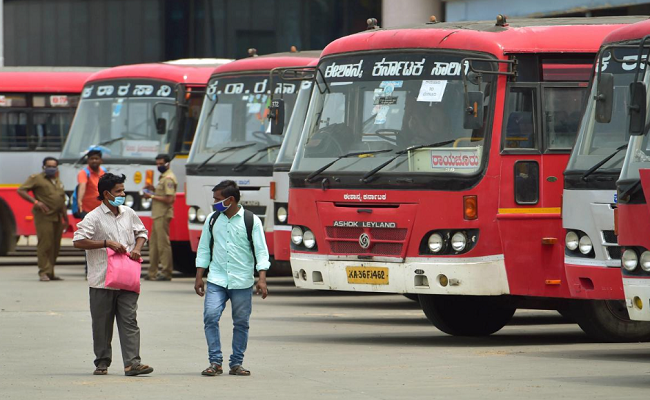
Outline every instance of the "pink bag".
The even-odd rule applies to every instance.
[[[141,264],[143,260],[135,261],[129,258],[129,254],[121,254],[117,253],[111,249],[107,247],[107,269],[105,282],[105,286],[109,288],[125,290],[140,293]]]

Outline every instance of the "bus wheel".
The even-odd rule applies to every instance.
[[[596,340],[606,342],[637,342],[650,340],[650,322],[636,321],[631,321],[624,301],[620,300],[582,300],[574,302],[572,315],[580,327],[587,335]]]
[[[196,273],[196,266],[195,262],[196,254],[192,250],[189,242],[175,241],[171,242],[172,247],[173,261],[174,265],[174,269],[186,275],[190,275],[194,276]]]
[[[500,298],[480,296],[425,295],[419,295],[419,302],[426,316],[435,327],[448,334],[456,336],[486,336],[498,331],[509,322],[516,309],[506,303]]]

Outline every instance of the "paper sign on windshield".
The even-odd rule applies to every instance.
[[[423,80],[417,100],[419,102],[441,102],[443,97],[447,82],[446,80]]]
[[[468,169],[477,170],[480,164],[480,158],[476,150],[437,149],[431,150],[431,165],[433,169],[441,168]]]
[[[137,158],[149,158],[154,159],[159,152],[159,141],[135,140],[123,140],[123,153],[122,155],[126,158],[132,157]]]

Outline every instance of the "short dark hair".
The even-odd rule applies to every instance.
[[[102,157],[102,151],[97,149],[92,149],[94,150],[89,150],[86,155],[87,158],[89,158],[93,156],[98,155],[101,159]]]
[[[110,173],[106,173],[102,176],[101,176],[98,182],[98,191],[99,193],[98,200],[104,200],[103,191],[110,191],[118,184],[124,183],[127,177],[123,174],[120,176]]]
[[[45,166],[48,161],[55,161],[57,164],[58,167],[59,163],[58,159],[57,159],[53,157],[45,157],[43,160],[43,166]]]
[[[237,202],[241,201],[240,200],[240,190],[236,182],[229,180],[224,180],[215,186],[212,190],[213,192],[220,191],[223,197],[226,198],[233,196],[235,200]]]
[[[165,161],[165,163],[169,163],[171,160],[170,156],[167,154],[158,154],[155,159],[156,160],[157,160],[161,159]]]

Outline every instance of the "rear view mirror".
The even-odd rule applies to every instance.
[[[645,130],[646,110],[646,90],[645,85],[641,82],[634,82],[630,84],[630,97],[631,95],[629,110],[630,121],[629,124],[629,131],[630,135],[643,135]]]
[[[471,91],[466,93],[467,99],[467,106],[465,111],[464,120],[464,129],[479,129],[483,126],[484,114],[484,109],[483,100],[484,102],[483,92],[477,91]]]
[[[269,110],[268,118],[271,120],[271,135],[283,135],[284,126],[285,112],[284,102],[281,98],[276,100],[272,100]]]
[[[163,135],[166,133],[167,129],[167,120],[163,118],[157,118],[156,121],[156,130],[159,135]]]
[[[613,74],[609,73],[601,73],[598,81],[596,97],[595,96],[596,104],[596,121],[600,123],[609,123],[611,120],[613,105],[613,101],[614,81]]]

